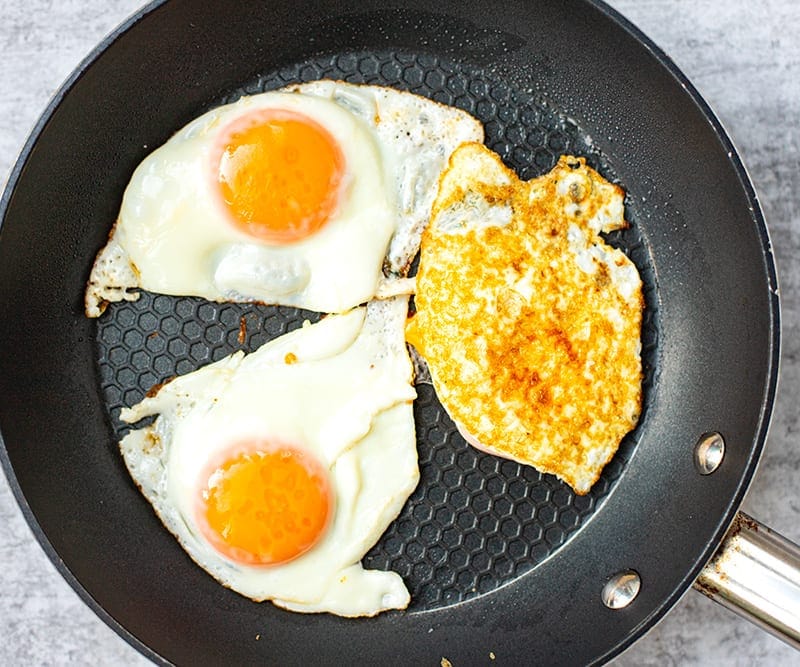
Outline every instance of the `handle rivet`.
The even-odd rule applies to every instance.
[[[695,466],[701,475],[708,475],[714,472],[721,465],[725,452],[725,443],[723,437],[717,432],[702,435],[695,448],[694,455]]]
[[[614,575],[604,586],[601,594],[603,603],[609,608],[616,610],[624,608],[631,604],[640,592],[641,586],[641,578],[634,570],[627,570]]]

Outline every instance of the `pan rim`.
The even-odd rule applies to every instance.
[[[26,164],[42,132],[65,98],[90,67],[96,62],[115,41],[143,19],[169,0],[152,0],[130,15],[104,37],[76,66],[51,96],[28,135],[6,179],[0,199],[0,241],[9,204]],[[166,665],[171,664],[131,633],[96,600],[76,578],[50,542],[35,516],[21,488],[8,454],[2,429],[0,427],[0,464],[13,495],[32,534],[58,573],[91,611],[129,645],[155,664]]]
[[[585,0],[632,36],[638,42],[651,51],[660,64],[679,81],[711,126],[715,137],[724,145],[751,207],[751,217],[756,224],[761,245],[770,295],[769,307],[771,336],[769,366],[761,408],[755,445],[719,528],[709,539],[704,555],[687,575],[681,588],[663,602],[645,622],[613,651],[600,658],[602,662],[622,652],[666,614],[690,586],[708,559],[712,556],[734,517],[755,474],[769,429],[779,375],[781,333],[777,275],[770,237],[756,191],[733,143],[715,113],[670,57],[624,16],[601,0]],[[90,52],[67,78],[50,100],[29,135],[9,175],[0,202],[0,235],[9,203],[29,157],[46,125],[63,100],[90,67],[117,39],[145,17],[159,9],[168,0],[156,0],[133,14],[110,33]],[[57,570],[90,608],[123,639],[149,659],[161,664],[170,664],[130,633],[95,600],[69,570],[47,538],[26,501],[10,462],[3,437],[0,432],[0,460],[12,491],[32,532]]]
[[[706,548],[682,581],[681,585],[633,632],[610,652],[597,658],[597,664],[603,663],[622,653],[657,624],[689,590],[709,560],[713,557],[733,522],[756,473],[767,438],[772,416],[779,377],[781,337],[781,323],[778,278],[770,235],[757,193],[747,170],[731,138],[713,109],[672,58],[639,28],[618,11],[601,0],[587,0],[588,3],[604,14],[650,51],[659,63],[677,80],[712,127],[715,137],[723,144],[751,206],[751,216],[756,226],[761,243],[770,299],[769,303],[771,332],[768,374],[762,399],[756,442],[737,488],[715,533],[708,539]]]

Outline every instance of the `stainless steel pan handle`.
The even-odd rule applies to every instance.
[[[800,548],[782,536],[740,511],[734,520],[718,551],[701,573],[694,584],[695,589],[738,614],[768,631],[795,648],[800,650]]]

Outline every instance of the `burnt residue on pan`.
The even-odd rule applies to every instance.
[[[404,579],[412,595],[411,611],[447,606],[487,593],[529,571],[560,548],[589,519],[612,490],[634,451],[638,430],[627,436],[589,495],[579,496],[553,476],[541,474],[532,468],[484,454],[467,445],[440,404],[430,384],[420,383],[414,409],[422,480],[400,515],[365,558],[365,567],[396,570]],[[616,181],[614,169],[579,126],[547,102],[493,78],[491,74],[434,56],[391,52],[367,52],[322,56],[260,77],[216,101],[221,103],[295,82],[324,78],[389,85],[469,110],[485,124],[486,143],[526,180],[550,170],[562,153],[582,155],[609,180]],[[261,344],[321,315],[292,308],[245,304],[216,304],[193,298],[177,298],[144,293],[138,301],[112,304],[98,322],[96,345],[102,391],[117,438],[127,429],[118,421],[119,408],[137,403],[154,385],[219,359],[237,349],[256,350]],[[658,318],[655,282],[645,241],[629,207],[630,228],[610,235],[608,241],[624,250],[636,264],[644,282],[646,305],[643,326],[644,407],[641,420],[647,419],[647,403],[654,384]]]

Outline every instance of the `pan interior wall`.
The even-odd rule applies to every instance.
[[[610,492],[634,451],[638,429],[628,436],[589,494],[581,497],[553,476],[540,474],[532,468],[478,452],[464,442],[428,384],[420,384],[414,410],[422,480],[397,519],[363,561],[367,567],[396,570],[404,579],[412,595],[411,611],[449,606],[488,592],[526,573],[560,548],[586,522]],[[431,55],[389,52],[324,55],[260,77],[216,101],[221,103],[295,82],[325,78],[393,86],[465,109],[484,123],[487,144],[526,180],[550,170],[563,152],[579,155],[611,181],[616,181],[614,170],[577,123],[543,100],[491,77],[489,73]],[[249,351],[319,315],[291,308],[241,304],[217,304],[194,298],[177,298],[144,293],[138,301],[113,304],[98,321],[96,339],[99,380],[116,440],[128,429],[118,419],[120,408],[138,402],[152,386],[216,360],[238,349]],[[638,266],[645,286],[646,309],[643,326],[642,355],[645,376],[643,421],[654,379],[657,315],[653,274],[646,245],[629,207],[630,229],[611,235],[610,242],[624,250]]]

